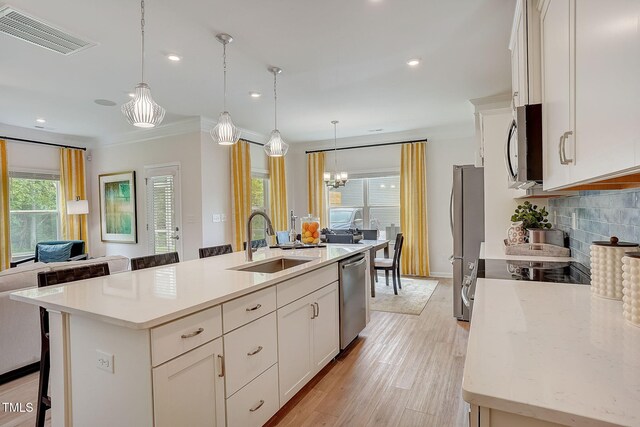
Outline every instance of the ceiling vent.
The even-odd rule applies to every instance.
[[[50,50],[66,55],[72,54],[90,47],[95,46],[95,43],[78,38],[37,18],[28,15],[9,6],[2,6],[0,9],[0,32]]]

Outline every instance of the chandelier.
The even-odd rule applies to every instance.
[[[268,71],[273,74],[274,78],[274,129],[271,133],[268,141],[264,148],[267,155],[271,157],[282,157],[286,155],[289,147],[283,140],[277,126],[277,75],[283,71],[277,67],[269,67]]]
[[[348,180],[348,174],[345,172],[337,172],[338,168],[337,157],[337,127],[338,121],[335,120],[331,122],[334,127],[334,168],[333,179],[330,172],[324,172],[324,181],[327,187],[331,188],[335,188],[344,187]]]
[[[144,0],[142,0],[141,5],[141,81],[135,88],[134,97],[120,108],[122,112],[130,124],[143,128],[151,128],[161,123],[165,115],[165,109],[156,103],[152,98],[150,88],[144,81],[144,67],[145,45],[144,41],[145,11]]]
[[[233,124],[230,114],[226,109],[227,79],[226,46],[234,40],[230,35],[224,33],[216,34],[216,38],[223,46],[223,81],[224,91],[223,112],[220,114],[217,125],[211,129],[210,134],[213,140],[220,145],[233,145],[240,139],[240,132],[237,127]]]

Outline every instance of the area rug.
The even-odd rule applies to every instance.
[[[398,295],[394,295],[392,280],[390,276],[390,285],[386,287],[384,275],[380,275],[376,284],[376,298],[370,298],[370,310],[390,312],[416,315],[420,315],[432,295],[438,284],[438,280],[428,279],[401,277],[402,289],[398,289]]]

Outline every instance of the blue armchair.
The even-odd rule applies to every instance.
[[[74,261],[88,259],[88,254],[85,253],[85,242],[81,240],[70,240],[66,241],[53,241],[37,242],[34,255],[11,263],[11,268],[29,261],[40,262],[67,261]]]

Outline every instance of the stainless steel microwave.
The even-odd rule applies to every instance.
[[[517,107],[515,117],[509,128],[505,148],[505,160],[510,188],[519,188],[526,189],[542,183],[543,175],[542,123],[542,104],[529,104],[521,107]]]

